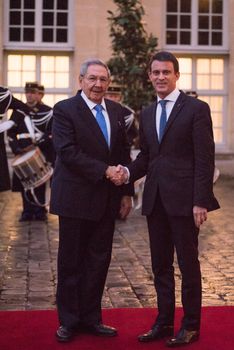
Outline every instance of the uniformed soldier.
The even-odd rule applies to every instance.
[[[12,127],[13,123],[5,120],[3,118],[8,109],[18,109],[28,114],[29,110],[26,104],[19,100],[14,97],[9,89],[0,85],[0,192],[9,190],[11,187],[9,170],[5,145],[4,134],[5,131]]]
[[[37,145],[41,150],[48,162],[53,163],[54,159],[54,154],[51,137],[52,111],[50,107],[37,102],[38,86],[38,82],[26,82],[25,87],[26,103],[30,111],[29,113],[29,117],[26,121],[26,115],[15,109],[9,119],[14,122],[14,126],[7,131],[10,148],[15,155],[25,154],[31,145]],[[33,203],[33,198],[27,193],[25,193],[23,186],[14,172],[13,179],[12,190],[18,192],[20,191],[22,195],[23,209],[21,216],[20,221],[38,220],[43,221],[47,219],[45,207]],[[35,188],[35,194],[39,203],[45,203],[45,184]]]
[[[133,146],[134,144],[134,140],[137,138],[138,134],[138,130],[136,124],[135,116],[135,112],[128,106],[125,105],[121,103],[122,97],[121,90],[120,86],[113,84],[109,86],[107,91],[105,95],[106,98],[122,104],[122,105],[124,112],[125,123],[126,127],[126,131],[130,145]]]

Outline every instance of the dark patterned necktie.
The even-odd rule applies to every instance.
[[[161,112],[159,128],[159,142],[161,142],[164,132],[167,121],[166,107],[166,103],[169,101],[166,100],[160,100],[159,102],[161,106]]]
[[[103,134],[108,145],[108,134],[107,127],[104,115],[103,116],[102,109],[103,109],[102,105],[99,104],[94,107],[94,109],[95,109],[97,113],[96,114],[96,119]]]

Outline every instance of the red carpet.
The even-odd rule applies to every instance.
[[[137,335],[149,329],[155,318],[155,309],[130,308],[132,309],[107,309],[103,311],[104,323],[117,327],[120,335],[114,338],[101,338],[89,335],[80,335],[75,338],[73,342],[66,344],[60,344],[56,342],[54,334],[58,324],[56,311],[0,311],[0,350],[55,350],[59,349],[76,350],[149,350],[154,349],[160,350],[165,349],[165,341],[161,341],[147,344],[142,344],[137,341]],[[234,307],[203,307],[202,318],[201,336],[199,341],[187,347],[191,350],[233,350],[234,324]],[[178,330],[182,310],[178,309],[176,315],[176,330]]]

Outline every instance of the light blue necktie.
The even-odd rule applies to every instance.
[[[94,109],[95,109],[97,113],[96,114],[96,119],[103,134],[108,145],[108,134],[107,127],[104,115],[103,116],[102,109],[103,109],[102,105],[99,104],[94,107]]]
[[[166,106],[166,102],[167,104],[168,100],[160,100],[159,102],[161,106],[162,109],[160,118],[159,131],[159,142],[161,142],[164,132],[167,121]]]

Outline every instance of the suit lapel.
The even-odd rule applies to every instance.
[[[186,100],[186,95],[182,92],[181,92],[178,98],[175,103],[170,115],[166,124],[166,125],[163,136],[162,140],[163,140],[167,132],[170,128],[174,121],[178,116],[178,115]]]

